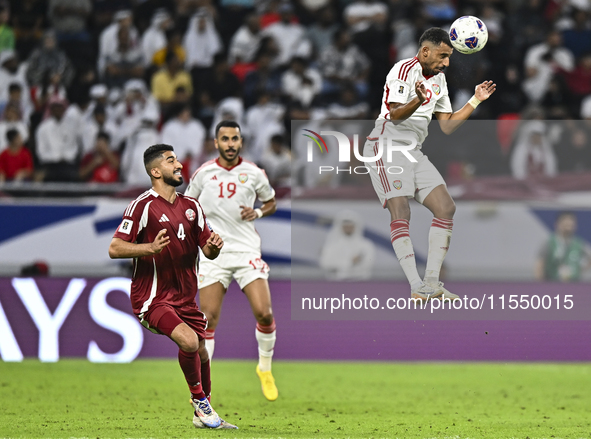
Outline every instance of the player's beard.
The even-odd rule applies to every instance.
[[[233,148],[235,150],[235,154],[233,158],[231,159],[227,156],[224,150],[220,149],[219,148],[219,152],[221,156],[225,161],[230,162],[231,162],[237,158],[240,154],[241,147],[237,147]]]
[[[169,176],[163,175],[163,182],[167,184],[174,187],[177,187],[183,184],[183,178],[182,176],[178,176],[178,180],[176,179],[174,173],[173,176]]]

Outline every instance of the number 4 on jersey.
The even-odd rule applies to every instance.
[[[177,234],[177,237],[181,240],[185,240],[186,235],[184,229],[183,223],[180,223],[179,226]]]

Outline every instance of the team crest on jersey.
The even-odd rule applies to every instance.
[[[199,277],[199,281],[201,284],[204,280],[205,276],[202,274],[200,274]]]
[[[402,187],[402,182],[399,180],[395,180],[394,182],[393,180],[393,185],[395,189],[400,190]]]
[[[248,179],[248,175],[246,173],[243,173],[239,174],[239,180],[241,183],[245,183]]]
[[[191,209],[187,209],[185,213],[186,216],[189,221],[194,221],[195,217],[196,217],[196,213]]]
[[[432,86],[433,90],[436,95],[439,95],[441,91],[440,86],[437,84],[433,84]]]

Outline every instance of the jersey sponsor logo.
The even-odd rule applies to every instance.
[[[195,217],[196,219],[196,214],[194,210],[190,209],[187,209],[185,213],[186,216],[189,221],[194,221]]]
[[[121,224],[118,230],[119,232],[124,233],[129,235],[131,232],[133,221],[131,220],[125,219]]]
[[[400,94],[404,94],[405,87],[401,85],[400,87],[399,85],[398,93]]]
[[[170,221],[168,217],[164,214],[163,213],[159,221],[160,222],[166,222]]]
[[[400,180],[397,180],[393,181],[393,187],[398,190],[400,190],[402,187],[402,182]]]
[[[239,174],[239,180],[241,183],[245,183],[248,179],[248,175],[246,173],[243,173]]]
[[[436,95],[439,95],[441,91],[440,86],[437,84],[433,84],[432,86],[433,90]]]

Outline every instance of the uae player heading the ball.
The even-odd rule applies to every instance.
[[[261,240],[253,224],[256,219],[273,214],[276,210],[275,194],[264,171],[241,157],[242,138],[240,127],[236,122],[224,120],[217,125],[215,131],[215,145],[220,157],[205,163],[194,172],[185,194],[199,200],[213,227],[219,232],[225,243],[223,250],[217,260],[205,261],[199,268],[199,303],[209,322],[206,334],[206,347],[211,358],[214,351],[214,337],[226,291],[233,278],[235,279],[248,300],[257,322],[255,332],[258,347],[259,359],[256,372],[260,380],[263,393],[268,400],[273,401],[279,396],[271,370],[272,360],[276,338],[276,329],[268,280],[269,267],[261,257]],[[256,198],[263,202],[260,208],[253,209]]]
[[[428,134],[428,126],[434,114],[444,134],[451,134],[466,121],[481,102],[489,98],[497,86],[491,81],[486,81],[476,86],[473,97],[458,111],[452,112],[444,70],[449,64],[453,49],[448,33],[441,28],[430,28],[424,32],[419,41],[419,51],[415,57],[397,62],[386,77],[381,112],[364,146],[364,157],[376,156],[380,147],[380,138],[413,148],[404,154],[396,152],[390,156],[383,154],[388,162],[384,164],[383,159],[367,167],[375,190],[382,205],[389,210],[391,217],[390,229],[393,248],[411,287],[411,296],[424,301],[435,298],[452,299],[458,297],[447,290],[439,280],[440,270],[451,240],[455,205],[439,172],[421,151],[421,146]],[[418,274],[413,247],[409,234],[410,209],[409,198],[414,198],[430,210],[434,216],[429,233],[429,247],[424,280]],[[392,165],[403,172],[393,175],[388,171]]]
[[[166,335],[179,346],[178,359],[191,393],[191,403],[194,409],[193,425],[200,428],[238,428],[221,419],[211,406],[209,401],[211,392],[210,363],[204,341],[207,319],[197,306],[195,299],[197,291],[197,268],[199,261],[199,247],[207,259],[217,259],[223,246],[222,238],[210,229],[200,204],[194,199],[175,192],[175,188],[183,183],[181,172],[182,166],[170,145],[159,144],[148,147],[144,153],[145,169],[151,180],[152,187],[129,204],[123,215],[123,219],[110,244],[109,253],[110,258],[133,258],[134,269],[131,287],[131,302],[133,311],[144,327],[155,333]]]

